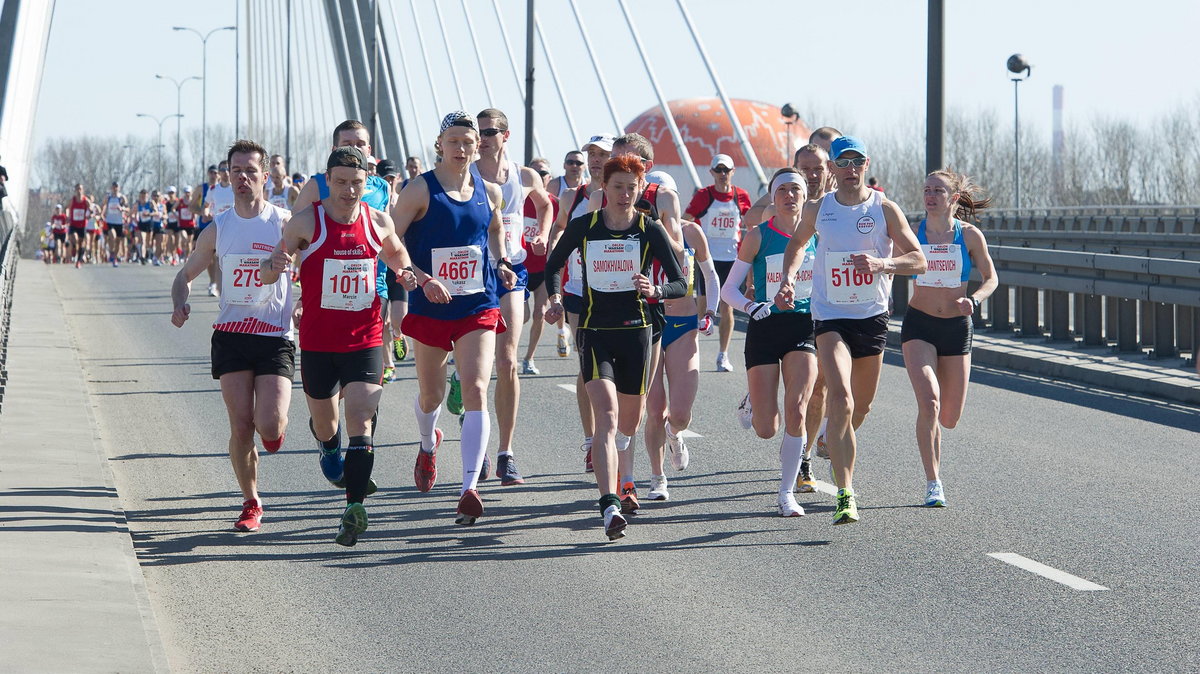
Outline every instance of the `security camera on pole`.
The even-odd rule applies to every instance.
[[[1007,68],[1009,72],[1019,76],[1012,78],[1014,85],[1014,167],[1015,207],[1021,209],[1020,175],[1019,150],[1020,146],[1019,137],[1019,116],[1018,93],[1019,83],[1027,79],[1031,74],[1031,66],[1020,53],[1008,57]],[[1023,72],[1025,77],[1019,77]]]

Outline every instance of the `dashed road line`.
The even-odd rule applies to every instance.
[[[1046,578],[1080,591],[1106,591],[1110,589],[1066,572],[1062,571],[1015,553],[998,552],[996,553],[986,553],[991,557]]]

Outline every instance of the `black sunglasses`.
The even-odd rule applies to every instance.
[[[507,129],[503,129],[492,127],[493,128],[484,129],[480,131],[481,135],[487,137],[493,137],[507,131]]]
[[[577,160],[566,160],[564,163],[569,166],[576,167],[584,166],[584,162]]]
[[[712,169],[713,172],[721,174],[725,174],[729,173],[732,169],[723,166],[719,166]]]

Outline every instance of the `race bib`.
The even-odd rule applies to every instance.
[[[179,215],[180,219],[185,220],[189,220],[193,218],[189,207],[180,207],[179,211]]]
[[[877,275],[867,272],[856,271],[851,256],[858,254],[871,254],[876,251],[861,251],[833,252],[826,252],[826,273],[825,284],[827,300],[831,303],[847,305],[872,303],[877,299],[874,285],[877,281]]]
[[[705,233],[708,238],[713,239],[737,239],[739,232],[739,218],[736,210],[728,210],[722,209],[709,218],[705,228]]]
[[[956,288],[961,287],[961,258],[960,245],[951,243],[949,244],[927,244],[921,246],[927,260],[927,271],[915,277],[915,282],[917,286],[948,288]]]
[[[76,209],[72,209],[72,220],[77,222],[85,219],[86,215],[86,209],[74,208]]]
[[[286,193],[281,195],[272,195],[269,200],[271,204],[279,208],[286,210],[288,210],[287,195]]]
[[[505,249],[512,264],[521,264],[525,259],[527,254],[522,244],[523,217],[513,214],[502,214],[501,219],[505,236]]]
[[[483,252],[480,246],[465,246],[449,248],[434,248],[431,252],[431,257],[434,277],[447,288],[451,296],[461,296],[483,292],[485,289],[483,273]]]
[[[120,207],[119,203],[115,202],[110,202],[107,208],[108,216],[115,217],[120,215]]]
[[[221,299],[225,304],[247,306],[267,304],[273,294],[273,286],[263,286],[260,275],[260,263],[269,256],[245,254],[227,254],[221,257],[221,268],[222,286]]]
[[[522,235],[523,240],[527,243],[532,243],[535,239],[539,231],[539,226],[536,218],[530,218],[526,217],[524,220],[524,227]]]
[[[811,295],[813,273],[815,257],[811,251],[806,249],[800,269],[795,274],[793,280],[794,300],[808,299]],[[765,257],[766,301],[771,302],[778,293],[782,279],[784,254],[781,253]]]
[[[615,240],[613,241],[591,241],[587,243],[586,257],[588,286],[592,289],[601,292],[618,292],[635,290],[633,277],[639,270],[638,262],[641,246],[638,240]]]
[[[576,288],[581,289],[583,275],[582,258],[579,250],[577,249],[571,252],[568,259],[568,280],[565,287]]]
[[[361,311],[371,307],[376,296],[375,277],[375,259],[326,259],[324,263],[320,305],[322,309],[345,311]]]

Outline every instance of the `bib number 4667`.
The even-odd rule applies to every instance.
[[[455,280],[463,280],[473,278],[475,275],[479,261],[472,259],[467,260],[443,262],[437,270],[436,276],[444,279]]]

